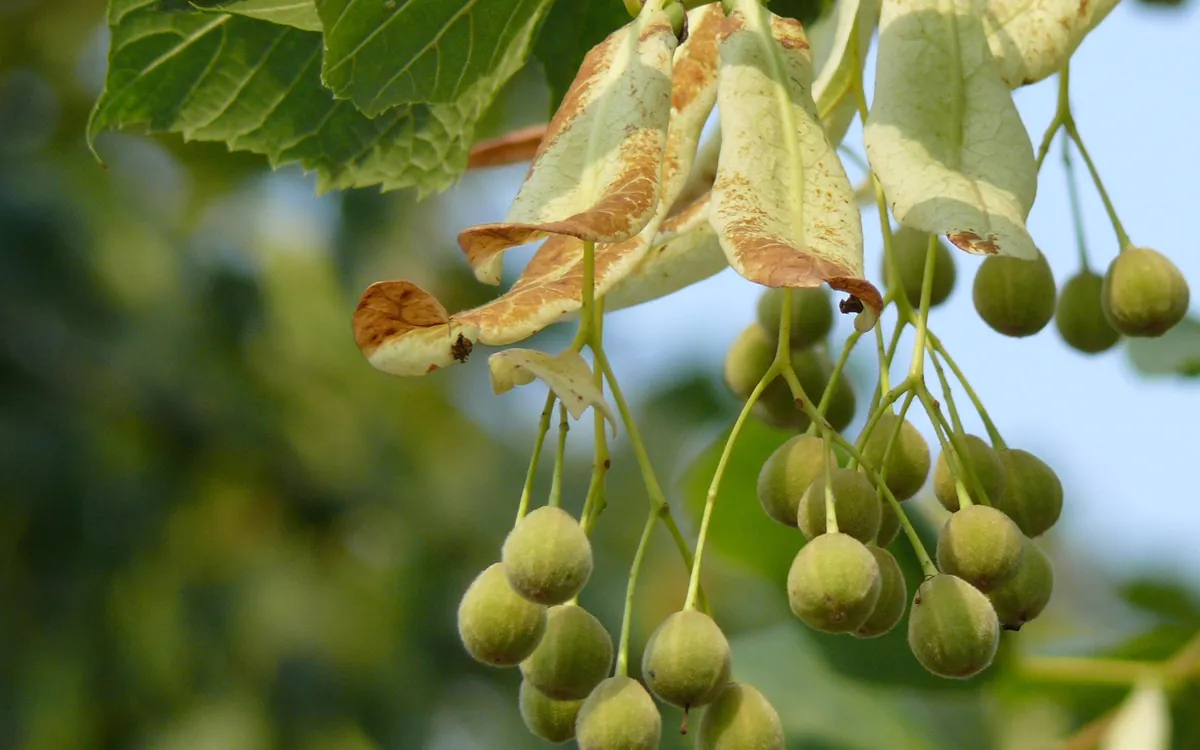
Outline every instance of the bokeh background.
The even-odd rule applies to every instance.
[[[454,609],[470,578],[495,559],[512,520],[543,395],[536,385],[494,398],[480,349],[467,366],[404,381],[371,370],[353,344],[348,321],[362,288],[380,278],[409,278],[431,290],[453,311],[497,293],[474,282],[453,241],[460,227],[501,216],[525,169],[520,165],[470,174],[453,191],[418,204],[411,194],[361,190],[317,196],[312,178],[215,145],[109,134],[97,141],[106,170],[86,151],[84,122],[103,81],[106,34],[102,0],[0,0],[0,749],[143,748],[165,750],[537,748],[515,710],[518,674],[475,665],[456,641]],[[1011,638],[989,676],[963,684],[932,680],[907,655],[901,634],[868,643],[814,636],[788,615],[779,573],[800,542],[763,521],[752,495],[757,462],[785,436],[755,425],[739,450],[718,510],[706,586],[734,646],[736,675],[760,686],[781,712],[792,748],[1044,748],[1118,703],[1123,690],[1036,681],[1020,668],[1025,655],[1109,653],[1156,659],[1170,654],[1200,627],[1200,522],[1194,466],[1200,451],[1200,387],[1195,380],[1140,375],[1121,349],[1092,359],[1067,350],[1051,327],[1027,341],[1006,340],[987,329],[972,311],[968,283],[977,260],[959,254],[959,288],[931,323],[975,384],[1010,444],[1033,450],[1057,469],[1067,490],[1067,511],[1046,542],[1056,561],[1059,585],[1047,615]],[[1172,256],[1196,286],[1200,284],[1194,229],[1200,14],[1197,4],[1153,5],[1126,0],[1082,46],[1072,67],[1075,114],[1130,234]],[[724,350],[752,316],[757,290],[728,271],[673,297],[612,315],[605,336],[675,510],[690,532],[699,471],[688,467],[730,424],[737,407],[718,380]],[[616,633],[628,566],[648,504],[624,437],[616,443],[607,509],[596,531],[597,571],[582,600]],[[1062,282],[1077,266],[1058,149],[1048,160],[1030,225]],[[635,617],[635,650],[658,621],[682,603],[686,573],[662,532],[651,551]],[[545,119],[546,97],[538,67],[529,66],[488,120],[487,135]],[[1082,188],[1092,266],[1102,268],[1117,249],[1101,206],[1085,179]],[[1200,690],[1177,695],[1175,747],[1200,749]],[[590,429],[572,432],[566,495],[577,509],[586,484]],[[1018,103],[1035,138],[1054,111],[1055,83],[1019,91]],[[862,403],[875,377],[866,347],[850,369]],[[539,348],[562,347],[571,333],[561,326],[534,339]],[[926,532],[939,522],[936,501],[914,500]],[[667,712],[665,745],[689,746],[673,732],[681,716]],[[879,240],[868,240],[868,269],[878,272]],[[506,266],[512,275],[529,253],[516,252]]]

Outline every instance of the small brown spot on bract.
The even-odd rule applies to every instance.
[[[1000,252],[1000,247],[996,244],[996,235],[989,235],[986,239],[971,231],[965,230],[946,234],[949,241],[960,249],[973,254],[996,254]]]

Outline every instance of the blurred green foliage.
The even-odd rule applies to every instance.
[[[353,345],[348,322],[360,291],[370,281],[402,275],[418,280],[454,309],[477,303],[495,292],[474,283],[452,244],[463,197],[416,206],[411,195],[356,191],[315,199],[311,182],[292,171],[270,176],[259,158],[204,144],[106,135],[99,143],[110,169],[100,169],[84,146],[84,121],[102,78],[104,6],[99,0],[6,0],[0,14],[0,644],[0,749],[315,750],[535,748],[516,711],[517,674],[474,664],[460,647],[453,623],[458,598],[477,572],[495,559],[515,508],[537,414],[516,397],[491,399],[480,352],[470,366],[426,379],[396,380],[371,370]],[[1031,737],[1061,736],[1117,705],[1123,690],[1046,684],[1021,677],[1013,639],[988,680],[946,685],[921,673],[903,651],[903,632],[869,643],[813,635],[789,617],[779,578],[799,541],[763,520],[752,491],[758,461],[785,437],[756,425],[735,454],[718,510],[705,586],[735,648],[735,675],[759,685],[781,711],[792,748],[1027,748]],[[1020,651],[1067,647],[1139,658],[1169,657],[1200,625],[1198,600],[1168,577],[1137,581],[1107,596],[1110,584],[1084,564],[1060,567],[1060,597],[1044,620],[1021,631]],[[638,410],[653,458],[665,477],[682,480],[672,496],[685,527],[695,506],[697,474],[684,468],[729,426],[735,407],[712,371],[690,371],[639,399]],[[620,441],[595,542],[598,568],[581,601],[617,633],[629,561],[648,505],[629,451]],[[647,562],[634,623],[634,654],[657,623],[682,603],[686,572],[661,530]],[[529,122],[548,97],[533,67],[516,78],[483,129],[492,133]],[[1195,748],[1200,737],[1194,685],[1176,698],[1176,748]],[[568,465],[567,507],[579,510],[589,456],[573,452]],[[663,713],[667,747],[689,747],[678,712]],[[551,347],[564,331],[548,331],[536,345]]]

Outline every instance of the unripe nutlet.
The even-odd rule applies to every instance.
[[[813,288],[791,289],[791,295],[789,339],[793,348],[808,348],[822,339],[829,333],[833,323],[833,309],[829,294],[821,287]],[[757,308],[757,320],[774,344],[778,339],[781,318],[783,294],[785,290],[781,288],[765,289],[759,300]]]
[[[467,589],[460,603],[457,615],[458,630],[465,648],[472,657],[482,663],[499,667],[516,666],[535,650],[546,629],[547,617],[546,607],[531,602],[516,593],[510,586],[502,563],[495,563],[478,575]]]
[[[1190,303],[1190,291],[1186,280],[1176,265],[1166,256],[1151,249],[1130,247],[1124,250],[1112,261],[1104,278],[1102,290],[1103,310],[1109,322],[1119,332],[1132,337],[1158,337],[1181,321],[1186,314]]]
[[[769,517],[782,524],[795,527],[801,496],[811,483],[825,471],[825,441],[818,436],[798,435],[790,439],[774,451],[762,466],[757,483],[757,496],[764,510]]]
[[[615,676],[605,680],[596,687],[581,706],[576,723],[576,739],[580,750],[658,750],[661,738],[661,716],[652,698],[638,682],[626,676]]]
[[[575,721],[584,700],[575,700],[561,701],[552,699],[540,692],[527,681],[522,681],[519,690],[519,711],[526,726],[532,734],[549,743],[560,745],[575,737]]]
[[[892,554],[876,545],[868,545],[868,549],[875,558],[880,570],[881,578],[880,596],[870,616],[853,634],[857,637],[866,639],[881,636],[891,631],[898,623],[902,617],[908,602],[907,586],[898,563]]]
[[[524,679],[548,697],[557,700],[582,700],[609,674],[614,656],[611,637],[597,618],[576,604],[552,606],[548,612],[546,631],[534,652],[519,665]]]
[[[503,546],[502,556],[508,579],[514,590],[532,602],[547,605],[560,604],[576,596],[590,577],[593,566],[593,555],[589,540],[579,524],[570,514],[558,507],[543,506],[527,514],[509,534]]]
[[[731,667],[730,647],[723,633],[712,618],[696,610],[682,610],[671,615],[658,626],[648,641],[643,654],[642,674],[650,691],[665,702],[687,709],[709,703],[718,696],[730,679]]]
[[[804,546],[797,555],[789,571],[787,586],[790,606],[794,614],[809,626],[824,632],[835,633],[853,632],[865,623],[878,601],[881,588],[881,574],[875,558],[865,545],[845,533],[819,535]]]
[[[1037,537],[1049,530],[1056,522],[1061,514],[1063,499],[1062,485],[1054,471],[1046,464],[1032,454],[1018,449],[1005,449],[998,452],[1006,471],[1006,482],[1005,489],[998,499],[993,498],[993,507],[1003,512],[1012,519],[1027,537]]]
[[[1056,302],[1056,289],[1052,271],[1044,255],[1039,251],[1036,260],[1025,260],[1008,256],[992,255],[985,259],[976,272],[973,288],[973,299],[977,313],[993,329],[1007,336],[1018,337],[1030,336],[1042,330],[1053,318]]]
[[[920,584],[914,597],[909,619],[908,640],[910,648],[920,664],[935,675],[948,678],[965,679],[977,675],[992,663],[999,644],[999,623],[995,612],[986,596],[961,578],[948,574],[940,574]]]
[[[983,486],[988,502],[996,502],[1002,493],[1006,483],[1006,472],[998,453],[986,442],[978,436],[968,434],[961,437],[966,447],[967,457],[975,476]],[[947,453],[942,451],[935,466],[933,483],[935,495],[944,508],[952,512],[959,510],[959,502],[954,477]],[[962,473],[962,479],[973,499],[979,502],[970,474],[960,460],[959,469]]]
[[[1053,567],[1049,557],[1031,540],[1025,539],[1021,566],[1013,579],[1003,586],[989,593],[988,597],[994,608],[1003,627],[1010,630],[1019,630],[1024,624],[1040,615],[1051,598],[1054,580]]]
[[[745,401],[774,361],[775,347],[766,333],[759,325],[753,324],[744,329],[733,342],[727,352],[724,363],[724,377],[726,384],[736,397]]]
[[[828,477],[823,474],[816,479],[802,495],[797,514],[798,525],[807,538],[811,539],[826,533],[827,524],[826,487],[830,483],[834,499],[834,508],[839,531],[865,543],[873,542],[877,537],[882,521],[882,506],[870,481],[860,471],[844,468],[833,468],[831,482],[827,482]]]
[[[1118,341],[1121,336],[1109,321],[1103,309],[1102,298],[1103,277],[1085,270],[1069,279],[1062,287],[1055,314],[1056,327],[1066,343],[1078,351],[1089,354],[1095,354],[1111,349]]]
[[[705,711],[701,718],[696,737],[696,750],[783,750],[785,746],[784,734],[778,713],[758,690],[746,683],[731,683]]]
[[[1002,512],[991,507],[975,505],[956,511],[945,523],[939,536],[936,556],[939,568],[944,572],[961,578],[985,593],[1004,585],[1015,577],[1021,564],[1023,549],[1023,537],[1015,523]]]
[[[930,234],[907,227],[901,227],[893,233],[893,252],[900,278],[901,287],[910,304],[915,308],[919,307]],[[953,254],[939,238],[936,248],[931,292],[930,307],[937,306],[946,300],[954,288],[957,274]],[[881,263],[881,279],[888,280],[886,257]]]
[[[915,495],[924,484],[930,471],[931,459],[928,445],[920,433],[910,421],[904,420],[899,433],[888,455],[884,481],[897,500],[902,501]],[[863,450],[864,457],[869,465],[879,471],[884,471],[882,460],[899,415],[885,413],[878,421],[870,435]]]

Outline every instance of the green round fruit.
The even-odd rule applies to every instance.
[[[939,537],[936,556],[939,568],[944,572],[961,578],[985,593],[1004,585],[1015,577],[1021,564],[1024,538],[1015,523],[998,509],[980,505],[972,505],[956,512],[945,522]]]
[[[898,516],[886,499],[881,502],[881,520],[880,529],[877,535],[875,542],[879,547],[886,547],[892,543],[898,535],[900,530],[900,521]]]
[[[1158,337],[1181,321],[1186,314],[1190,303],[1190,291],[1187,281],[1178,268],[1169,258],[1151,249],[1130,247],[1123,250],[1110,264],[1103,281],[1102,293],[1103,311],[1110,324],[1119,332],[1131,337]]]
[[[833,309],[829,294],[821,287],[792,290],[789,338],[792,348],[808,348],[822,339],[829,333],[833,324]],[[769,288],[764,291],[759,300],[757,308],[757,319],[759,324],[768,335],[773,343],[778,340],[784,288]]]
[[[553,606],[548,611],[546,631],[535,651],[519,665],[524,678],[546,696],[555,700],[583,700],[609,673],[612,665],[613,649],[611,638],[599,620],[582,608],[573,604]]]
[[[993,507],[1007,515],[1027,537],[1037,537],[1049,530],[1057,521],[1061,513],[1063,501],[1063,488],[1055,472],[1046,464],[1032,454],[1018,449],[1006,449],[997,451],[1006,470],[1006,487],[999,497],[993,500]]]
[[[995,502],[1003,492],[1006,482],[1005,469],[996,451],[984,440],[974,435],[962,435],[962,441],[965,445],[968,459],[976,477],[983,486],[988,502]],[[935,495],[944,508],[952,512],[959,510],[959,500],[955,485],[955,481],[947,454],[943,451],[935,465],[933,482]],[[964,470],[962,479],[972,497],[978,501],[978,493],[971,480],[969,473]]]
[[[873,545],[868,545],[868,549],[875,558],[881,574],[881,586],[879,599],[870,616],[853,634],[857,637],[866,639],[881,636],[891,631],[902,618],[908,601],[907,586],[898,562],[888,551]]]
[[[776,349],[770,338],[762,328],[756,324],[752,324],[742,331],[734,341],[727,352],[724,364],[724,377],[727,387],[742,401],[747,400],[755,387],[767,371],[774,360]]]
[[[1053,567],[1049,558],[1037,545],[1026,538],[1021,565],[1015,577],[1005,585],[989,593],[988,597],[994,608],[1003,627],[1010,630],[1019,630],[1023,624],[1036,618],[1044,609],[1051,597],[1054,579]]]
[[[787,585],[790,607],[797,617],[816,630],[832,633],[846,633],[854,631],[865,623],[877,604],[881,588],[881,574],[874,555],[859,541],[845,534],[821,534],[805,545],[796,556],[789,571]]]
[[[831,486],[839,531],[865,543],[875,542],[880,529],[882,518],[882,506],[873,486],[865,475],[856,470],[844,468],[833,468]],[[827,476],[823,473],[809,487],[801,497],[797,514],[798,526],[809,540],[826,533],[826,496]]]
[[[904,420],[897,438],[888,455],[887,466],[883,466],[882,459],[898,419],[897,415],[885,413],[878,421],[870,435],[863,450],[864,457],[870,466],[881,472],[886,468],[885,482],[897,500],[903,501],[915,495],[924,484],[929,474],[931,461],[928,444],[911,422]]]
[[[1099,353],[1110,349],[1118,342],[1120,335],[1108,320],[1103,309],[1102,300],[1103,278],[1097,274],[1084,270],[1067,281],[1062,287],[1055,315],[1056,326],[1061,336],[1068,345],[1081,352],[1091,354]]]
[[[571,700],[563,701],[555,700],[543,694],[527,681],[522,681],[519,690],[519,708],[523,721],[530,732],[544,741],[554,744],[562,744],[575,737],[575,721],[584,700]]]
[[[818,436],[799,435],[790,439],[774,451],[763,465],[757,480],[757,497],[767,515],[779,523],[793,527],[797,525],[797,515],[801,496],[811,483],[825,471],[825,441]]]
[[[696,750],[784,750],[785,742],[781,721],[776,711],[762,694],[755,688],[745,683],[731,683],[705,711],[701,718],[696,738]]]
[[[615,676],[602,681],[591,693],[580,708],[576,722],[576,738],[580,750],[658,750],[661,738],[661,716],[653,700],[640,683],[626,676]]]
[[[588,581],[593,568],[593,556],[591,546],[586,534],[578,523],[570,514],[558,507],[543,506],[531,512],[518,522],[505,541],[502,550],[502,557],[509,582],[515,591],[533,602],[546,605],[560,604],[575,597]]]
[[[1011,337],[1023,337],[1035,334],[1043,329],[1053,317],[1056,303],[1056,289],[1052,271],[1044,255],[1039,251],[1036,260],[1025,260],[1008,256],[992,255],[985,259],[976,272],[973,290],[974,303],[978,314],[995,331]]]
[[[901,286],[910,304],[915,308],[919,307],[927,252],[930,234],[907,227],[901,227],[893,233],[893,253],[899,273]],[[930,303],[931,307],[939,305],[949,297],[955,285],[957,273],[952,252],[940,239],[936,245]],[[881,278],[888,280],[886,257],[881,265]]]
[[[671,615],[652,633],[643,653],[642,674],[650,691],[665,702],[687,709],[708,704],[718,696],[730,679],[731,667],[730,647],[723,633],[712,618],[696,610],[682,610]]]
[[[547,612],[545,607],[531,602],[516,593],[510,585],[502,563],[495,563],[479,574],[470,585],[461,600],[457,615],[458,630],[462,641],[469,654],[479,662],[498,667],[516,666],[536,649],[547,627]]]
[[[910,648],[920,664],[935,675],[948,678],[966,679],[980,673],[992,663],[999,644],[999,625],[996,614],[986,596],[961,578],[948,574],[939,574],[922,583],[914,598],[909,619],[908,640]]]

